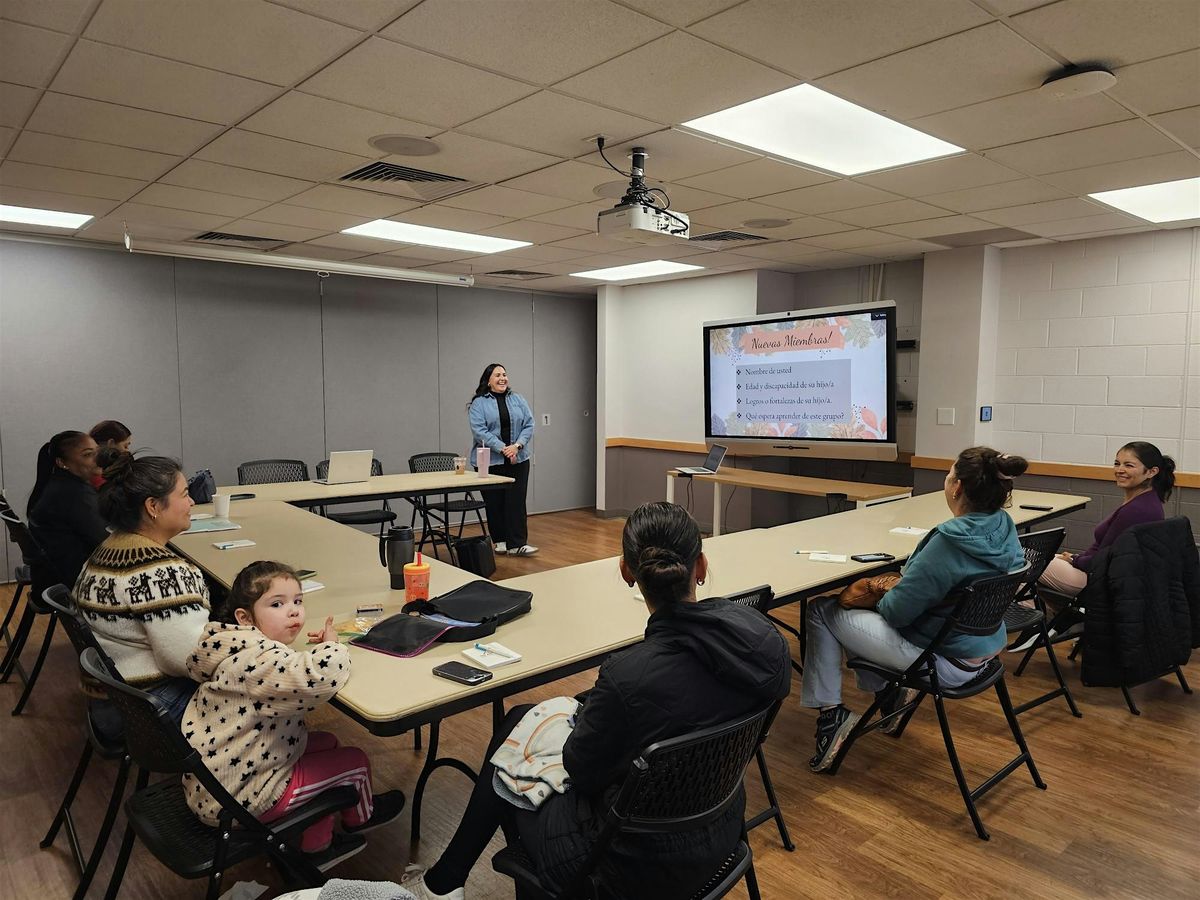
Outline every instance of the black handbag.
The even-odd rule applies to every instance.
[[[453,547],[460,568],[484,578],[489,578],[496,570],[495,557],[492,544],[489,538],[485,536],[476,536],[455,540]]]

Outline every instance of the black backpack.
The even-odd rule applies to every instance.
[[[195,504],[203,504],[211,502],[216,490],[216,485],[214,477],[209,469],[204,469],[196,472],[188,481],[188,493]]]

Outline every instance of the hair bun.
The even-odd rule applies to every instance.
[[[1002,478],[1010,480],[1025,473],[1028,467],[1028,461],[1021,456],[1008,454],[998,454],[991,460],[998,474]]]
[[[652,565],[659,566],[684,566],[685,562],[681,556],[671,549],[651,546],[643,549],[638,558],[638,569]]]
[[[132,453],[126,451],[120,453],[106,465],[103,471],[103,476],[106,481],[121,483],[127,479],[133,471],[134,457]]]

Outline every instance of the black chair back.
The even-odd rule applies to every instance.
[[[766,615],[775,596],[773,590],[769,584],[764,584],[755,587],[731,594],[726,595],[726,599],[730,602],[738,605],[749,606]]]
[[[316,464],[316,476],[318,480],[328,479],[329,460],[325,459]],[[379,476],[384,474],[381,463],[377,458],[373,458],[371,468],[371,476]]]
[[[1010,573],[978,579],[951,595],[954,605],[945,625],[930,649],[940,646],[945,637],[953,630],[972,635],[991,635],[1003,624],[1004,614],[1029,576],[1030,565],[1027,561],[1019,570]]]
[[[66,631],[76,653],[81,656],[87,649],[95,649],[107,671],[118,680],[123,681],[111,659],[100,646],[91,628],[83,617],[75,599],[64,585],[58,584],[43,591],[42,600],[46,607],[57,614]]]
[[[309,477],[307,464],[301,460],[281,459],[265,459],[248,461],[238,466],[238,485],[264,484],[284,482],[307,481]]]
[[[1026,534],[1019,537],[1029,569],[1025,577],[1027,581],[1032,584],[1037,582],[1061,546],[1065,538],[1065,528],[1060,527]]]
[[[420,473],[454,471],[454,460],[457,454],[444,452],[428,452],[410,456],[408,462],[411,473]]]
[[[27,525],[8,501],[4,493],[0,490],[0,518],[4,523],[11,541],[19,548],[25,565],[31,566],[39,566],[45,561],[44,552]]]

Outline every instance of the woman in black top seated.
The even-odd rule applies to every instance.
[[[97,444],[86,432],[66,431],[55,435],[38,451],[36,480],[27,509],[31,531],[46,554],[50,570],[42,574],[47,586],[58,583],[73,587],[81,570],[93,551],[108,535],[106,525],[99,512],[97,491],[91,484],[92,478],[100,473],[96,461]]]
[[[462,821],[445,852],[428,871],[411,866],[404,885],[421,900],[462,900],[467,876],[499,826],[510,842],[518,841],[536,864],[540,879],[561,890],[585,859],[633,759],[649,744],[725,722],[788,695],[791,669],[786,643],[767,619],[755,610],[717,598],[697,602],[696,585],[704,581],[708,570],[698,525],[682,507],[662,502],[640,506],[625,523],[620,576],[630,585],[637,584],[651,613],[643,642],[606,659],[562,751],[570,789],[545,800],[537,811],[519,810],[494,792],[495,767],[487,760],[530,707],[516,707],[496,731]],[[733,850],[743,828],[744,799],[742,795],[717,822],[700,831],[619,839],[612,845],[604,875],[618,897],[663,900],[691,896]]]

